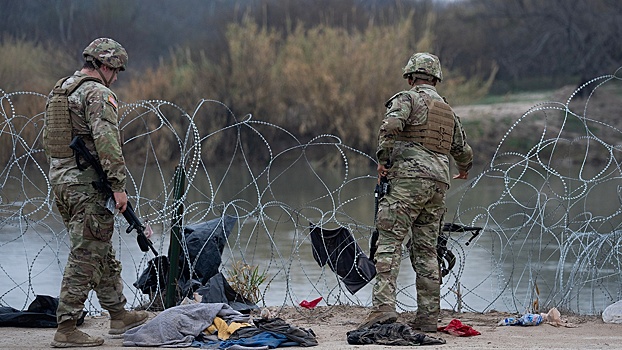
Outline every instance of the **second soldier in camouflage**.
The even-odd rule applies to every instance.
[[[372,296],[373,309],[358,328],[369,327],[375,323],[391,323],[397,321],[396,304],[397,282],[403,246],[408,246],[412,266],[416,273],[417,305],[416,319],[408,322],[414,329],[435,333],[440,312],[440,273],[437,259],[436,246],[442,218],[445,211],[445,196],[450,184],[449,156],[453,157],[460,173],[453,178],[466,179],[472,164],[473,155],[460,121],[446,102],[436,91],[435,85],[442,80],[440,62],[436,56],[428,53],[415,53],[404,68],[403,75],[413,89],[397,93],[387,101],[385,115],[379,131],[377,152],[378,176],[388,176],[391,190],[379,202],[376,226],[379,233],[376,255],[377,274]]]

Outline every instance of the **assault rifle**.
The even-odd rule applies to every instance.
[[[467,247],[476,236],[480,234],[482,227],[476,227],[464,226],[453,223],[444,223],[441,228],[437,241],[437,257],[442,277],[446,276],[456,263],[456,258],[452,251],[448,249],[447,244],[450,236],[444,232],[471,232],[472,235],[465,244]]]
[[[111,185],[107,178],[107,176],[98,160],[91,154],[81,137],[75,135],[69,146],[75,153],[76,161],[77,165],[80,170],[85,170],[88,166],[84,166],[80,161],[81,157],[90,165],[93,166],[99,177],[99,181],[93,181],[92,184],[94,188],[108,196],[106,208],[113,214],[115,206]],[[146,236],[144,232],[146,228],[140,221],[136,215],[130,202],[128,200],[126,210],[122,213],[129,225],[125,232],[129,234],[135,229],[137,232],[137,242],[142,252],[151,250],[156,257],[158,254],[150,240]]]
[[[375,201],[374,214],[374,225],[376,222],[377,214],[379,202],[382,197],[389,192],[390,188],[389,182],[386,176],[381,176],[379,183],[376,184],[374,192]],[[378,229],[376,227],[371,235],[370,248],[370,255],[369,259],[375,263],[375,254],[377,250],[377,243],[379,235]]]
[[[456,263],[456,258],[452,251],[447,248],[449,237],[445,232],[471,232],[472,236],[465,244],[467,247],[475,237],[479,235],[482,229],[481,227],[476,227],[464,226],[452,223],[445,223],[441,226],[437,242],[437,258],[442,277],[446,276]],[[390,191],[390,185],[386,176],[382,176],[376,186],[374,192],[375,199],[374,218],[374,224],[376,223],[378,207],[380,199]],[[377,243],[379,235],[378,229],[376,227],[371,235],[370,246],[370,260],[376,263],[375,258],[375,254],[377,250]],[[412,244],[409,241],[407,245]]]

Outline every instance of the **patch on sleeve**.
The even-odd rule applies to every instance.
[[[114,97],[112,96],[114,95],[109,95],[108,98],[108,102],[114,106],[116,110],[117,107],[118,109],[118,104]]]

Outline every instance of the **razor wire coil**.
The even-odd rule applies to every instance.
[[[120,128],[134,131],[123,146],[140,150],[140,154],[127,157],[129,197],[141,219],[157,229],[156,249],[166,256],[173,222],[189,225],[230,214],[238,220],[226,243],[221,271],[238,261],[258,266],[268,276],[259,293],[265,305],[297,305],[302,299],[322,296],[327,304],[371,305],[370,284],[359,294],[350,294],[328,266],[318,266],[312,258],[310,227],[346,227],[365,252],[373,226],[373,186],[376,180],[375,169],[361,172],[353,164],[374,164],[374,158],[344,143],[337,135],[320,134],[305,142],[281,126],[247,115],[238,119],[224,103],[203,98],[191,115],[173,102],[155,99],[119,104]],[[444,307],[482,313],[492,309],[520,312],[553,306],[584,314],[595,314],[622,297],[621,255],[622,207],[619,128],[601,116],[591,114],[590,103],[604,89],[620,89],[620,69],[613,74],[592,79],[573,91],[565,102],[543,102],[534,105],[512,123],[499,142],[488,165],[475,178],[451,190],[449,198],[455,207],[452,223],[483,227],[482,233],[466,246],[469,233],[450,232],[448,244],[458,262],[444,279],[441,294]],[[32,105],[44,105],[46,96],[35,92],[6,92],[0,89],[0,141],[10,154],[0,174],[0,252],[7,257],[0,260],[0,304],[23,309],[42,290],[52,290],[45,283],[48,274],[61,275],[68,250],[67,232],[55,208],[40,141],[44,112],[37,111],[26,117],[16,99],[32,99]],[[114,246],[123,261],[125,286],[130,307],[155,303],[157,297],[143,295],[131,285],[147,265],[150,257],[136,248],[132,238],[123,233],[126,224],[116,216]],[[399,279],[398,308],[407,311],[416,308],[414,280]],[[208,147],[215,140],[231,144],[229,157],[214,168]],[[204,126],[204,108],[218,108],[232,121],[220,127]],[[179,199],[174,198],[175,185],[170,167],[171,162],[185,170],[186,184]],[[335,158],[340,167],[328,176],[317,155]],[[534,143],[521,150],[514,146],[526,133],[534,135]],[[182,253],[192,272],[196,266],[182,240]],[[95,296],[89,298],[87,309],[96,313],[100,309]],[[164,138],[177,149],[162,149],[160,140]],[[585,101],[576,99],[580,91],[590,89]],[[17,259],[22,269],[17,273],[9,258]],[[258,139],[251,150],[247,138]],[[300,195],[287,195],[289,191],[299,191]]]

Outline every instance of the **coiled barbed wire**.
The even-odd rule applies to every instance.
[[[327,266],[321,267],[313,260],[310,239],[310,227],[346,227],[366,252],[373,223],[373,188],[376,180],[375,167],[355,167],[351,164],[374,164],[374,158],[343,143],[337,135],[321,134],[305,143],[283,127],[247,115],[239,120],[222,102],[206,99],[200,101],[192,115],[170,101],[148,100],[120,104],[120,126],[126,132],[124,146],[128,171],[128,192],[139,217],[155,230],[154,243],[161,254],[168,253],[173,223],[189,225],[229,215],[238,219],[227,241],[220,269],[226,273],[237,261],[257,266],[268,279],[260,286],[261,304],[269,306],[297,305],[301,300],[322,296],[326,304],[370,305],[371,283],[353,296]],[[622,296],[620,214],[622,210],[620,190],[620,130],[609,119],[593,114],[590,103],[603,91],[620,94],[620,72],[595,78],[575,90],[565,102],[544,102],[535,105],[519,117],[502,137],[488,166],[474,179],[450,192],[449,200],[456,209],[452,217],[445,217],[458,224],[483,227],[483,231],[466,246],[470,233],[450,233],[449,247],[457,257],[457,264],[442,281],[442,306],[463,311],[485,312],[492,309],[521,312],[556,307],[586,314],[597,313]],[[48,165],[40,145],[45,95],[29,92],[0,92],[2,120],[0,142],[10,154],[0,174],[0,304],[24,309],[37,294],[57,295],[69,247],[66,229],[55,210],[47,173]],[[119,259],[123,262],[123,275],[130,308],[162,302],[161,295],[144,295],[132,285],[153,257],[139,251],[132,235],[125,234],[124,218],[117,216],[114,243]],[[402,311],[417,308],[412,269],[403,268],[399,280],[398,306]],[[231,152],[215,165],[211,158],[216,143],[227,143]],[[208,109],[217,109],[227,122],[220,126],[203,122]],[[186,184],[176,198],[174,179],[175,167],[184,168]],[[182,254],[192,270],[195,265],[182,238]],[[96,296],[91,294],[87,308],[94,313],[100,310]],[[21,106],[42,106],[28,117]],[[321,161],[330,157],[337,166],[326,168]],[[577,93],[588,90],[590,94],[584,100],[576,99]],[[620,105],[619,98],[607,102]]]

